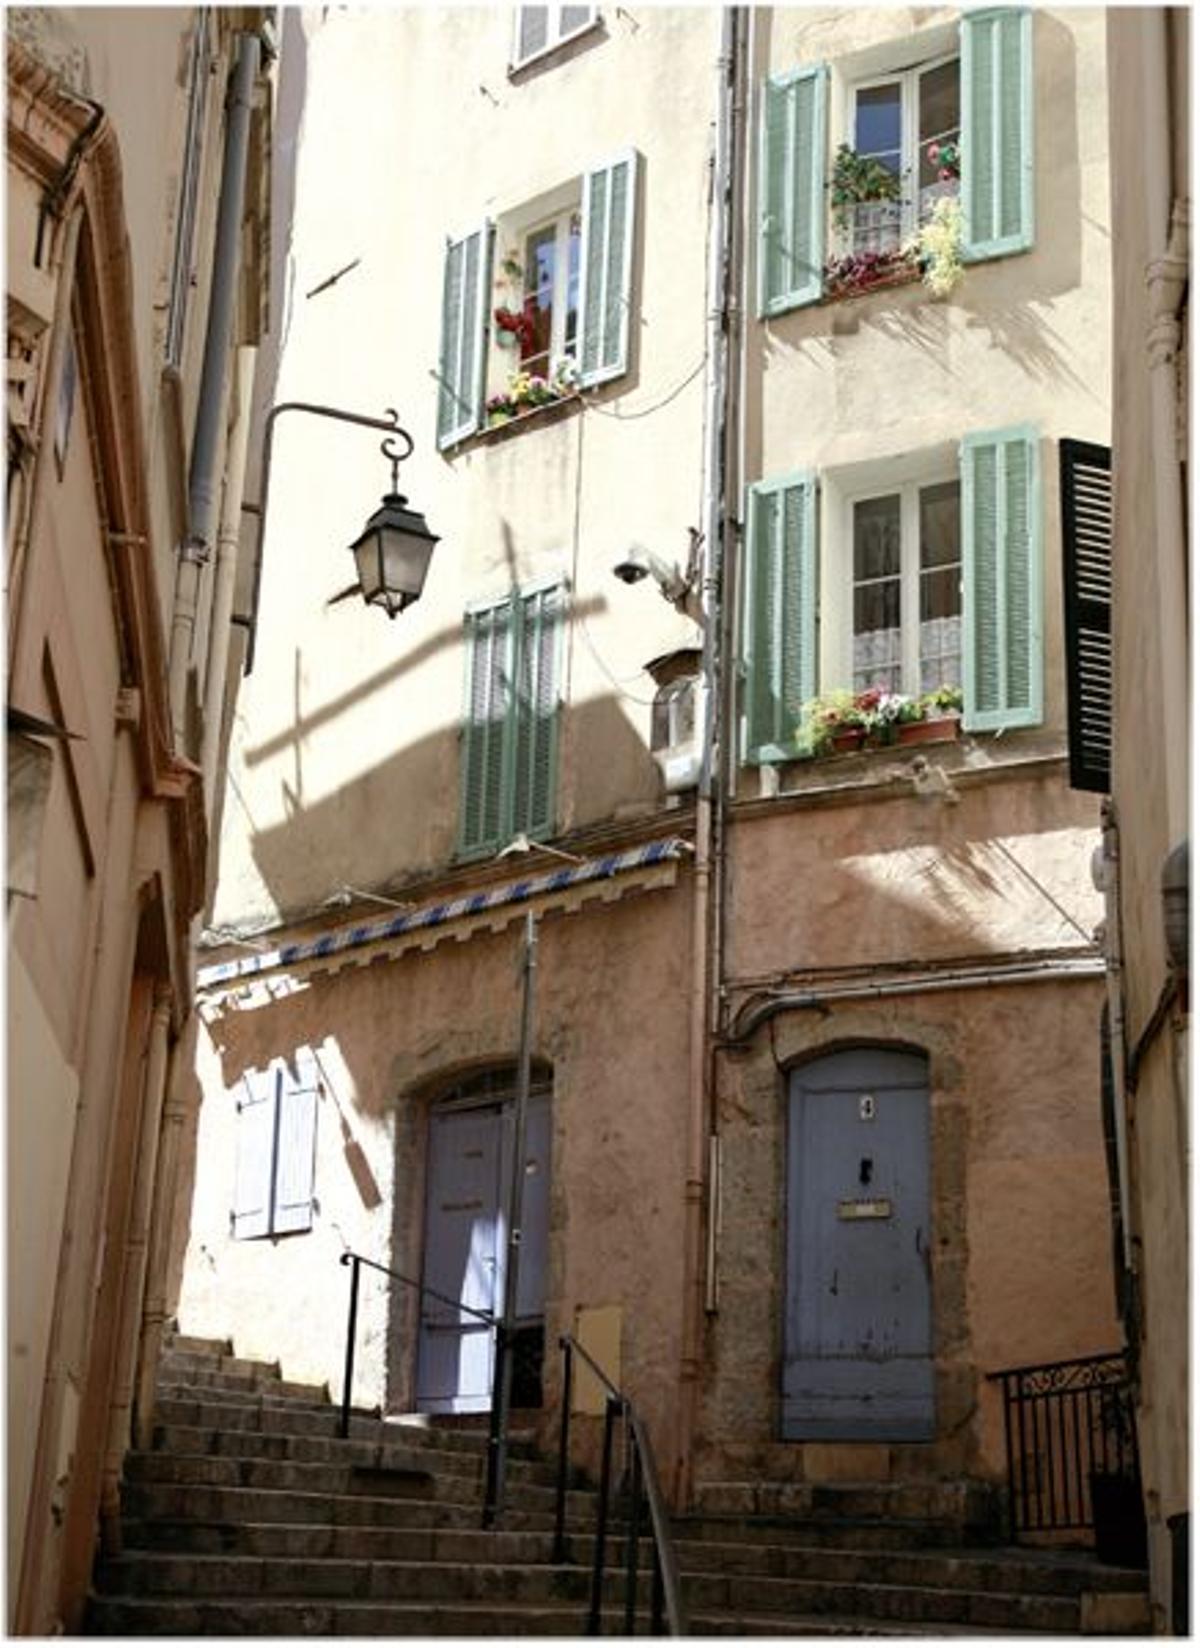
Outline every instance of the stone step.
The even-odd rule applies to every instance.
[[[805,1617],[704,1613],[689,1616],[689,1633],[696,1637],[785,1637],[792,1640],[852,1636],[920,1638],[966,1638],[987,1637],[1044,1639],[1044,1633],[1039,1630],[1022,1630],[1006,1626],[997,1628],[936,1623],[894,1622],[839,1616]]]
[[[481,1514],[481,1500],[470,1502],[298,1491],[291,1489],[199,1485],[191,1482],[130,1481],[127,1477],[121,1489],[123,1515],[135,1521],[163,1520],[232,1524],[242,1522],[302,1524],[330,1524],[340,1527],[443,1529],[479,1529]],[[514,1507],[504,1510],[505,1528],[517,1531],[546,1531],[554,1527],[553,1511]],[[568,1494],[567,1525],[579,1532],[593,1527],[595,1515],[594,1499]]]
[[[170,1359],[164,1359],[164,1365],[159,1369],[158,1385],[164,1389],[182,1386],[193,1391],[218,1391],[256,1396],[267,1395],[318,1404],[331,1402],[328,1383],[318,1384],[284,1379],[276,1373],[224,1371],[218,1367],[207,1366],[192,1368],[172,1366]]]
[[[471,1485],[482,1485],[486,1470],[486,1455],[478,1450],[441,1450],[431,1440],[411,1439],[401,1427],[393,1427],[379,1440],[289,1434],[285,1431],[262,1431],[159,1423],[154,1429],[153,1449],[171,1454],[215,1456],[242,1459],[270,1459],[309,1463],[353,1464],[366,1467],[434,1471],[448,1477],[462,1477]],[[508,1462],[508,1480],[553,1486],[557,1480],[554,1466],[515,1457]]]
[[[173,1332],[164,1337],[162,1351],[164,1356],[177,1352],[202,1356],[217,1357],[234,1353],[231,1338],[207,1338]]]
[[[180,1554],[243,1555],[264,1557],[329,1558],[370,1561],[550,1563],[553,1547],[552,1531],[481,1530],[478,1510],[473,1510],[474,1525],[460,1527],[339,1525],[326,1523],[185,1520],[181,1518],[125,1519],[122,1530],[126,1552],[158,1550]],[[590,1564],[594,1545],[591,1523],[578,1523],[566,1540],[567,1563]]]
[[[482,1499],[482,1482],[435,1472],[421,1465],[372,1466],[334,1463],[300,1463],[288,1460],[228,1458],[212,1455],[193,1455],[150,1451],[128,1454],[124,1468],[125,1479],[132,1483],[176,1483],[193,1487],[254,1488],[288,1490],[304,1494],[349,1495],[471,1502]],[[557,1496],[554,1488],[517,1479],[507,1483],[506,1499],[513,1508],[553,1513]],[[568,1489],[567,1500],[571,1514],[580,1514],[594,1503],[594,1494],[586,1490]]]
[[[272,1379],[282,1379],[282,1370],[279,1361],[268,1361],[238,1356],[231,1351],[217,1354],[170,1349],[160,1359],[158,1371],[160,1377],[185,1380],[193,1374],[210,1373],[225,1373],[240,1374]]]
[[[993,1530],[1000,1538],[999,1501],[996,1491],[987,1483],[964,1481],[834,1483],[757,1481],[753,1482],[704,1482],[697,1484],[693,1502],[696,1515],[785,1516],[791,1519],[827,1519],[887,1522],[904,1521],[983,1533]]]
[[[671,1519],[675,1538],[795,1545],[863,1550],[892,1549],[960,1549],[963,1544],[961,1530],[949,1525],[929,1524],[909,1519],[881,1520],[845,1518],[759,1517],[687,1513]],[[1000,1540],[985,1542],[973,1540],[972,1544],[984,1549],[993,1549]]]
[[[88,1635],[223,1637],[260,1636],[286,1637],[409,1636],[502,1637],[516,1639],[529,1636],[574,1637],[581,1635],[586,1609],[576,1603],[531,1607],[493,1602],[442,1604],[427,1602],[291,1602],[253,1599],[211,1600],[94,1597],[89,1604]],[[608,1634],[616,1630],[616,1614],[606,1623]]]

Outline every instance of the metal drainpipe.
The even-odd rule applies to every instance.
[[[724,449],[726,418],[728,205],[731,80],[736,24],[735,9],[727,7],[720,12],[712,184],[712,224],[709,243],[704,472],[702,511],[704,539],[700,594],[702,645],[697,711],[700,740],[700,765],[696,809],[692,936],[693,974],[689,1007],[689,1107],[685,1151],[683,1301],[674,1492],[676,1507],[685,1507],[690,1494],[692,1446],[702,1351],[703,1320],[702,1295],[705,1255],[703,1218],[707,1139],[711,1108],[708,1001],[714,746],[719,742],[714,686],[724,499]]]
[[[1127,1270],[1135,1270],[1132,1242],[1128,1147],[1127,1039],[1124,1015],[1123,948],[1119,838],[1115,812],[1111,801],[1106,799],[1101,810],[1102,836],[1100,873],[1092,877],[1105,899],[1104,952],[1114,1099],[1114,1127],[1117,1156],[1119,1198],[1122,1226],[1124,1263]]]
[[[231,636],[231,624],[238,560],[243,495],[251,419],[251,398],[257,350],[246,345],[236,351],[232,392],[233,424],[228,437],[223,498],[218,534],[205,684],[201,755],[205,801],[210,822],[214,815],[217,772]]]
[[[187,676],[194,636],[202,570],[211,550],[221,444],[224,432],[225,383],[240,256],[241,229],[253,94],[260,62],[260,40],[256,34],[241,34],[229,92],[223,161],[204,354],[189,475],[188,534],[180,550],[171,623],[169,662],[170,703],[176,748],[184,748],[184,718]]]
[[[1175,198],[1171,145],[1172,105],[1168,70],[1167,13],[1160,7],[1145,12],[1142,61],[1145,132],[1142,184],[1146,210],[1148,264],[1146,270],[1148,323],[1146,341],[1149,364],[1157,535],[1154,550],[1158,597],[1159,639],[1168,835],[1170,845],[1182,840],[1188,829],[1189,782],[1184,753],[1188,746],[1187,707],[1188,656],[1185,522],[1178,439],[1179,403],[1176,366],[1181,334],[1179,315],[1188,277],[1190,211],[1186,200]]]

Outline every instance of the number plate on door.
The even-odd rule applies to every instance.
[[[845,1220],[868,1219],[886,1219],[892,1217],[892,1203],[888,1197],[870,1200],[843,1200],[838,1203],[838,1218]]]

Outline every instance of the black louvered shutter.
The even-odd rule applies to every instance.
[[[1113,677],[1112,640],[1112,497],[1110,448],[1072,440],[1060,442],[1060,466],[1070,778],[1071,788],[1106,794],[1110,791]]]

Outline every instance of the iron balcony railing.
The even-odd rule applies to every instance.
[[[585,1634],[600,1635],[609,1518],[614,1496],[612,1484],[617,1426],[621,1423],[624,1461],[623,1482],[619,1490],[626,1504],[623,1611],[624,1635],[633,1636],[636,1624],[643,1509],[648,1513],[652,1560],[650,1615],[650,1633],[676,1636],[688,1634],[668,1514],[661,1494],[648,1435],[630,1399],[621,1393],[582,1346],[570,1334],[559,1337],[563,1360],[558,1480],[553,1558],[557,1563],[566,1560],[565,1527],[570,1425],[575,1359],[581,1359],[605,1391],[604,1433],[593,1552],[592,1582]]]
[[[1094,1529],[1093,1482],[1099,1475],[1137,1481],[1138,1467],[1134,1405],[1125,1354],[1118,1352],[1084,1358],[1006,1369],[987,1376],[1001,1384],[1003,1394],[1009,1498],[1010,1536],[1015,1540],[1023,1534]]]

